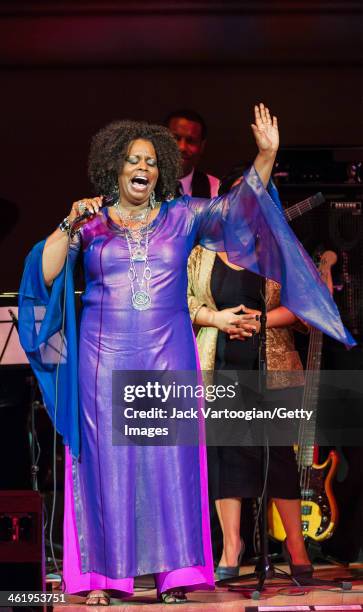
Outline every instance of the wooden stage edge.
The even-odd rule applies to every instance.
[[[304,611],[327,611],[343,612],[347,610],[363,610],[363,564],[351,564],[349,569],[339,566],[317,566],[313,576],[320,579],[352,581],[352,589],[347,591],[332,587],[294,587],[288,579],[284,578],[273,579],[266,582],[267,588],[261,595],[259,601],[251,599],[252,591],[246,590],[246,584],[254,585],[255,581],[251,580],[242,582],[238,585],[242,590],[238,592],[225,587],[219,588],[212,592],[198,591],[188,594],[188,602],[177,606],[178,612],[191,612],[196,611],[215,612],[277,612],[282,611],[291,612],[295,610]],[[157,612],[168,609],[165,605],[156,601],[156,593],[154,589],[150,589],[150,577],[145,577],[144,581],[138,580],[138,586],[134,596],[123,600],[111,599],[111,605],[113,609],[118,608],[124,612],[141,612],[148,609]],[[84,604],[85,598],[79,596],[71,595],[66,597],[68,602],[67,610],[83,612],[87,609]],[[254,567],[242,566],[241,571],[241,576],[252,571]],[[64,606],[54,606],[55,612],[64,612]],[[287,566],[282,564],[275,566],[288,572]],[[98,610],[106,611],[104,606],[96,606]]]

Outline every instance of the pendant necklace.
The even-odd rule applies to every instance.
[[[133,308],[137,310],[145,310],[151,307],[150,285],[150,281],[152,273],[149,265],[148,258],[149,232],[147,228],[146,232],[144,256],[143,260],[135,260],[133,256],[134,252],[131,247],[130,240],[128,233],[125,231],[126,240],[128,245],[130,266],[129,267],[128,276],[131,285],[132,303]],[[135,261],[143,261],[144,265],[141,280],[138,277]],[[137,282],[138,289],[135,290],[134,282]]]
[[[141,311],[151,308],[150,281],[152,274],[148,259],[149,241],[149,235],[148,220],[151,209],[149,206],[137,216],[124,215],[120,209],[119,202],[116,202],[114,206],[121,221],[129,252],[129,264],[128,277],[130,282],[132,298],[131,297],[133,309]],[[126,225],[125,220],[141,220],[140,228],[132,229]],[[138,274],[135,262],[144,263],[141,279]],[[146,239],[143,247],[142,243],[142,239]],[[134,288],[136,283],[138,288]]]

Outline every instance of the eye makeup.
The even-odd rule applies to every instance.
[[[131,164],[136,164],[140,161],[141,157],[142,156],[133,155],[131,155],[126,157],[125,161]],[[150,157],[145,160],[147,164],[153,167],[157,166],[157,162],[155,158]]]

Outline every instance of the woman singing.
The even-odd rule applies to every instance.
[[[209,528],[205,446],[182,446],[112,445],[112,371],[196,370],[198,365],[187,301],[187,260],[195,244],[201,244],[215,251],[229,251],[241,266],[256,268],[254,238],[262,230],[265,234],[264,244],[272,255],[257,266],[263,275],[278,275],[293,249],[303,272],[298,281],[287,279],[296,288],[304,282],[317,283],[311,263],[291,232],[280,250],[279,239],[262,209],[275,206],[265,190],[278,144],[277,122],[262,105],[255,108],[256,121],[253,127],[259,152],[244,183],[222,198],[204,199],[185,197],[173,199],[180,163],[177,144],[166,128],[141,122],[117,121],[97,133],[90,148],[89,175],[97,194],[108,196],[117,193],[114,207],[104,208],[101,196],[74,201],[68,216],[47,240],[35,246],[28,257],[20,291],[20,338],[40,382],[45,404],[67,446],[64,534],[64,579],[67,593],[87,593],[88,605],[108,605],[110,593],[128,597],[133,591],[133,577],[153,573],[159,597],[168,604],[186,601],[185,592],[214,587]],[[82,262],[86,284],[78,338],[74,311],[72,270],[78,258]],[[334,304],[320,286],[316,291],[326,315],[327,331],[349,342]],[[59,367],[46,352],[64,326],[64,340]],[[87,210],[92,216],[77,225],[78,232],[73,234],[73,222]],[[277,231],[287,229],[284,219],[276,219]],[[321,315],[308,309],[313,321]],[[66,262],[69,239],[71,243],[68,266]]]

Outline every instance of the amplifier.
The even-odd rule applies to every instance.
[[[45,571],[43,537],[43,523],[42,500],[40,494],[35,491],[0,491],[0,590],[45,591]]]
[[[363,340],[363,207],[363,183],[327,184],[319,184],[309,185],[301,184],[280,184],[280,196],[285,208],[289,208],[295,203],[312,196],[317,191],[321,191],[325,199],[324,203],[318,207],[305,212],[291,222],[291,227],[312,257],[317,251],[332,250],[338,255],[338,261],[332,270],[334,286],[334,298],[338,307],[344,323],[359,343]]]

